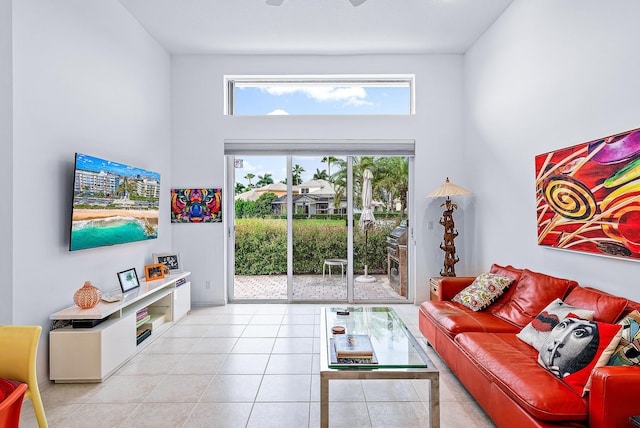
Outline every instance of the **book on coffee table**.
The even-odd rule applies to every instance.
[[[343,334],[334,336],[334,342],[337,358],[360,358],[364,359],[373,357],[373,347],[370,339],[368,335],[358,334]]]
[[[334,338],[329,339],[330,360],[329,365],[332,366],[337,366],[344,365],[342,366],[356,365],[361,366],[374,365],[378,365],[378,361],[375,352],[370,356],[364,358],[356,356],[346,357],[337,357],[336,353],[336,349],[335,345]]]

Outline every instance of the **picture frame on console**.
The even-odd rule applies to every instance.
[[[146,281],[151,281],[164,278],[165,276],[165,265],[161,263],[156,263],[145,266],[145,277]]]
[[[135,268],[132,268],[122,271],[117,274],[122,292],[125,293],[135,289],[139,287],[140,285],[136,270]]]
[[[180,257],[180,253],[155,253],[151,255],[155,264],[161,263],[169,269],[169,273],[172,274],[179,273],[183,271]]]

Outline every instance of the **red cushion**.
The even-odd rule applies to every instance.
[[[595,313],[594,320],[607,323],[614,323],[620,319],[628,303],[628,299],[610,295],[597,290],[578,286],[571,291],[564,300],[566,303],[579,308],[593,310]]]
[[[20,384],[20,382],[10,379],[4,378],[0,378],[0,402],[5,400],[5,398],[11,394]]]
[[[547,305],[557,298],[563,298],[569,290],[577,286],[576,282],[571,280],[558,278],[524,269],[519,281],[516,285],[511,287],[513,290],[510,298],[502,307],[492,312],[497,316],[520,327],[523,327],[533,320]]]
[[[538,353],[534,349],[517,338],[513,333],[463,333],[456,336],[455,340],[464,352],[475,364],[483,369],[482,374],[487,377],[505,394],[509,396],[534,417],[546,421],[586,421],[588,417],[588,399],[580,397],[567,385],[540,366],[537,361]]]
[[[493,314],[503,306],[507,302],[510,300],[512,295],[517,287],[517,284],[522,274],[523,270],[514,267],[510,265],[506,266],[501,266],[493,263],[489,272],[510,278],[515,280],[511,285],[499,299],[487,308],[488,311]]]
[[[458,303],[447,301],[428,301],[421,304],[421,309],[431,319],[446,331],[449,336],[453,337],[457,334],[463,332],[518,332],[519,328],[502,320],[487,312],[480,311],[476,312]]]
[[[516,268],[510,265],[506,266],[501,266],[497,264],[493,264],[490,269],[490,273],[498,274],[509,278],[514,279],[514,282],[518,281],[523,271],[522,269]]]

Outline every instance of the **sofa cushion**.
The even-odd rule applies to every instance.
[[[547,305],[557,298],[563,298],[569,290],[577,286],[576,282],[571,280],[558,278],[524,269],[519,280],[511,294],[510,299],[503,304],[505,305],[494,311],[489,311],[497,316],[520,327],[523,327],[533,320]]]
[[[590,288],[586,288],[577,286],[564,299],[565,303],[581,308],[593,310],[595,313],[593,320],[608,323],[614,323],[619,320],[628,304],[628,299],[615,296]]]
[[[452,301],[463,305],[474,311],[486,309],[490,304],[497,300],[514,281],[513,279],[496,274],[488,273],[483,273],[476,278],[471,284],[462,290],[453,297]]]
[[[0,378],[0,402],[4,401],[20,384],[20,382],[11,379],[5,378]]]
[[[494,313],[504,305],[504,303],[510,300],[512,294],[515,289],[518,282],[522,274],[522,269],[516,268],[510,265],[506,266],[502,266],[495,264],[493,264],[490,269],[490,273],[494,273],[503,276],[514,279],[514,282],[505,292],[499,299],[487,308],[488,312]]]
[[[458,303],[447,301],[426,301],[421,306],[421,310],[425,315],[446,332],[449,337],[453,337],[459,333],[464,332],[509,332],[516,333],[520,329],[498,318],[487,312],[481,311],[475,312]]]
[[[588,401],[577,394],[569,387],[540,366],[537,361],[537,352],[531,347],[520,340],[512,333],[463,333],[456,336],[455,341],[471,361],[501,390],[515,401],[533,417],[550,422],[573,421],[586,421],[588,417]]]
[[[510,265],[506,266],[502,266],[497,264],[493,264],[490,269],[490,273],[492,273],[507,277],[513,279],[516,283],[522,275],[522,269],[516,268]]]
[[[591,320],[594,315],[594,311],[580,309],[565,303],[560,299],[555,299],[537,315],[535,319],[525,326],[516,336],[540,352],[542,345],[551,332],[554,327],[566,317],[571,314],[579,318]]]
[[[622,326],[580,319],[567,316],[563,321],[556,325],[543,344],[538,357],[538,362],[555,376],[559,378],[579,394],[584,395],[589,389],[589,379],[594,368],[602,366],[606,364],[620,341]]]
[[[622,366],[640,365],[640,312],[634,310],[620,321],[619,324],[622,325],[622,333],[620,343],[616,348],[607,365]]]

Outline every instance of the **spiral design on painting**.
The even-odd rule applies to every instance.
[[[545,180],[543,187],[543,195],[548,204],[555,212],[564,217],[573,220],[590,220],[596,213],[597,204],[594,194],[582,182],[570,176],[562,175],[554,175]]]

